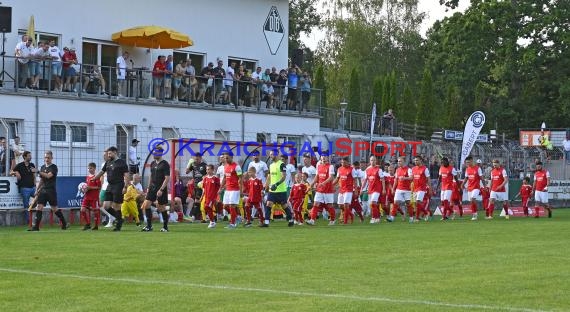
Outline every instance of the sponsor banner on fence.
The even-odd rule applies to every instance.
[[[78,185],[83,182],[85,182],[85,177],[57,177],[57,186],[56,184],[58,199],[58,206],[61,208],[65,208],[80,207],[84,194],[78,190]],[[24,208],[22,198],[17,185],[17,179],[14,177],[0,177],[0,209],[4,210],[9,209],[20,209]]]
[[[521,130],[519,134],[520,141],[520,145],[524,147],[534,147],[532,146],[540,147],[541,145],[539,139],[542,135],[542,131],[527,131]],[[548,136],[548,138],[551,138],[551,132],[549,131],[544,131],[544,134]]]
[[[549,195],[549,199],[556,200],[566,200],[570,199],[570,180],[551,180],[549,185],[548,188]]]
[[[449,140],[453,140],[462,141],[463,139],[463,132],[452,130],[445,130],[444,133],[444,139]],[[479,134],[476,139],[476,142],[481,143],[488,143],[489,141],[489,135],[487,134]]]
[[[22,208],[23,206],[22,198],[19,192],[17,184],[17,177],[0,177],[0,209],[4,210],[7,209],[15,209]]]

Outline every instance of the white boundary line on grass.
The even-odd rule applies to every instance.
[[[494,310],[517,312],[546,312],[546,310],[541,310],[525,308],[471,304],[460,304],[421,300],[396,299],[384,297],[361,296],[351,295],[293,291],[244,287],[220,285],[212,285],[174,281],[148,280],[144,280],[129,278],[98,277],[72,274],[68,274],[5,268],[0,268],[0,272],[4,272],[44,276],[89,280],[113,282],[143,284],[153,284],[177,286],[235,291],[251,292],[266,293],[282,295],[324,298],[343,299],[358,301],[384,302],[407,305],[416,305],[437,306],[454,308],[469,309]]]

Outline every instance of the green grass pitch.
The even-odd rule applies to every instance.
[[[275,221],[269,229],[253,228],[224,229],[221,222],[215,230],[208,230],[205,224],[173,224],[169,233],[158,233],[159,224],[155,224],[155,232],[142,233],[132,224],[126,224],[122,233],[115,233],[106,229],[83,232],[78,225],[65,232],[47,225],[39,232],[26,232],[24,227],[0,229],[0,311],[388,311],[570,311],[570,209],[554,211],[554,218],[526,219],[518,218],[471,221],[467,218],[443,223],[439,221],[416,224],[399,221],[379,225],[361,224],[328,226],[321,220],[315,228],[306,225],[289,229],[283,221]]]

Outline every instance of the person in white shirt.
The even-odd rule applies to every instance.
[[[310,184],[312,184],[316,175],[316,169],[311,163],[311,155],[307,153],[303,157],[303,163],[304,165],[301,170],[302,173],[306,173],[308,177],[306,181]]]
[[[55,80],[55,92],[62,92],[62,83],[61,79],[62,67],[62,55],[61,51],[58,46],[55,45],[55,40],[51,40],[49,44],[49,52],[52,60],[51,67],[51,74]]]
[[[570,164],[570,133],[567,133],[566,137],[563,141],[563,147],[565,155],[566,162],[569,166]]]
[[[126,95],[122,92],[126,92],[126,88],[127,66],[127,61],[129,57],[129,52],[125,51],[122,55],[117,58],[116,65],[117,82],[118,84],[117,95],[120,96],[124,96]]]
[[[20,138],[19,136],[15,136],[13,142],[11,146],[12,151],[14,152],[15,160],[16,164],[17,164],[24,161],[23,154],[25,150],[23,145],[20,142]]]
[[[29,63],[29,68],[31,80],[31,84],[33,89],[39,89],[40,71],[40,63],[50,59],[50,54],[48,48],[50,46],[45,43],[40,41],[38,44],[38,48],[33,51],[31,60]]]
[[[234,83],[235,77],[235,71],[236,63],[234,60],[228,67],[226,71],[226,76],[224,80],[224,85],[227,91],[225,101],[230,103],[230,105],[234,105],[233,104],[231,100],[232,91]],[[236,102],[237,104],[237,99]]]
[[[33,40],[26,35],[22,35],[22,41],[17,44],[15,51],[15,55],[18,59],[19,88],[26,88],[27,86],[26,82],[29,77],[30,79],[29,61],[34,49],[32,44]]]
[[[261,67],[257,67],[256,71],[251,75],[252,88],[250,88],[251,92],[250,94],[250,98],[252,99],[254,104],[257,105],[259,104],[260,94],[260,89],[262,82],[261,77],[262,79],[262,69]]]
[[[262,181],[263,185],[265,185],[267,172],[269,171],[267,164],[263,161],[260,160],[260,156],[258,151],[256,151],[252,153],[253,157],[253,161],[250,162],[248,166],[248,170],[253,166],[256,170],[256,177],[260,179]]]
[[[137,146],[140,141],[136,139],[133,139],[132,142],[131,146],[129,146],[128,158],[128,162],[129,170],[131,174],[138,174],[139,172],[139,167],[140,159],[137,155]]]

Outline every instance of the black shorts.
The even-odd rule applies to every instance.
[[[287,97],[288,100],[293,100],[294,102],[297,98],[297,89],[288,88],[288,92]]]
[[[268,194],[267,201],[268,201],[279,204],[285,204],[287,201],[287,192],[279,192],[273,193],[275,192],[269,192]]]
[[[123,203],[123,199],[124,193],[123,195],[124,182],[122,183],[112,183],[114,184],[109,183],[107,187],[105,192],[105,196],[104,200],[112,202],[117,204],[121,204]]]
[[[152,202],[157,201],[159,205],[166,205],[168,202],[168,191],[163,191],[161,196],[159,197],[158,198],[157,193],[159,189],[156,189],[149,187],[149,189],[146,196],[146,200],[148,200]]]
[[[49,203],[51,207],[57,207],[58,205],[57,198],[57,194],[56,190],[50,189],[47,190],[43,189],[39,192],[38,197],[37,204],[45,206],[48,202]]]

